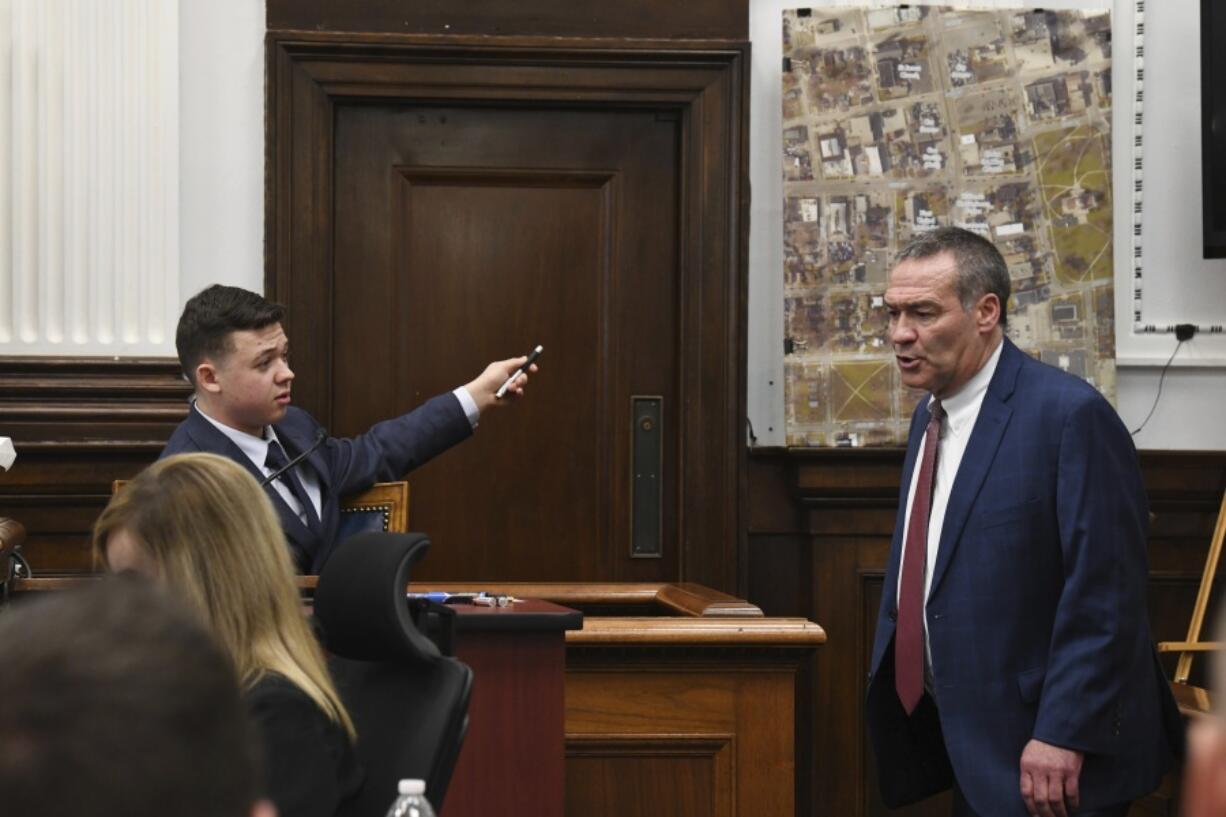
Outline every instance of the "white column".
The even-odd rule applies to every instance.
[[[0,0],[0,355],[174,355],[173,332],[179,306],[179,4],[171,0]]]

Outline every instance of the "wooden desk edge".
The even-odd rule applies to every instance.
[[[441,583],[413,583],[414,590],[424,592],[436,591],[455,592],[478,590],[524,598],[536,598],[564,605],[656,604],[690,617],[729,617],[764,618],[761,609],[748,602],[699,585],[686,583],[515,583],[445,582]]]
[[[746,601],[692,583],[601,583],[579,584],[557,583],[487,583],[473,582],[412,583],[413,590],[419,592],[458,592],[479,590],[522,598],[536,598],[565,606],[576,605],[657,604],[688,617],[708,618],[765,619],[760,608]],[[66,589],[80,582],[92,580],[93,575],[15,579],[11,590],[18,593]],[[295,577],[299,590],[314,591],[319,578],[313,575]]]
[[[586,616],[582,629],[566,632],[566,644],[575,646],[619,644],[654,645],[703,645],[813,647],[826,643],[827,635],[820,625],[802,618],[766,618],[756,606],[745,604],[757,612],[753,615],[712,613],[683,616]],[[657,599],[661,588],[673,587],[668,585],[552,585],[519,583],[488,585],[478,583],[414,584],[414,590],[455,592],[480,586],[488,591],[526,598],[538,598],[564,606],[568,603],[644,603]],[[89,576],[14,579],[14,592],[34,592],[67,589],[93,579]],[[713,601],[716,605],[737,600],[712,591],[708,594],[695,592],[696,585],[679,585],[679,594]],[[299,577],[299,588],[314,588],[316,576]],[[674,610],[685,601],[664,605]]]
[[[816,647],[827,641],[825,630],[818,624],[800,618],[763,618],[743,620],[661,617],[587,617],[581,630],[568,632],[565,639],[568,646],[616,644],[638,644],[679,645],[683,644],[752,646],[757,645],[799,647]]]

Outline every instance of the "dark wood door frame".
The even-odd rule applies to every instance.
[[[370,35],[270,30],[267,36],[268,83],[266,131],[266,293],[289,307],[288,333],[293,341],[299,401],[327,425],[330,413],[332,328],[333,144],[336,105],[368,101],[655,108],[678,115],[681,122],[681,308],[682,480],[679,512],[680,579],[740,593],[745,552],[744,513],[748,191],[747,150],[749,44],[745,43]]]

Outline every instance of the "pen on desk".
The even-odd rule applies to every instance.
[[[438,603],[444,603],[450,598],[452,594],[445,592],[426,592],[422,593],[412,592],[405,594],[411,599],[425,599],[431,602]]]
[[[495,394],[495,399],[500,399],[504,397],[507,391],[513,383],[533,365],[543,351],[543,346],[537,345],[529,355],[525,363],[520,366],[516,370],[500,387]]]

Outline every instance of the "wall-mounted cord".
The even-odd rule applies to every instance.
[[[1170,357],[1162,369],[1154,402],[1144,421],[1136,429],[1131,432],[1131,436],[1136,436],[1145,426],[1153,415],[1155,411],[1161,396],[1164,379],[1177,353],[1185,342],[1196,335],[1196,326],[1191,324],[1178,324],[1175,328],[1175,335],[1178,342]]]

